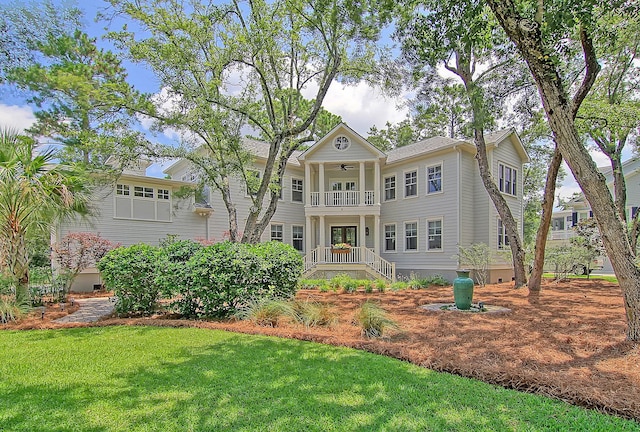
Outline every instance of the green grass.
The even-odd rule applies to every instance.
[[[616,277],[612,275],[596,275],[592,274],[589,276],[589,280],[602,280],[614,283],[619,283]],[[587,279],[587,275],[577,275],[570,273],[566,276],[570,279]],[[543,273],[543,277],[546,278],[555,279],[554,273]]]
[[[539,396],[516,392],[447,374],[436,373],[404,362],[359,351],[298,341],[189,328],[107,327],[40,331],[0,331],[0,431],[370,431],[515,430],[520,431],[563,430],[640,430],[639,424],[572,406]]]

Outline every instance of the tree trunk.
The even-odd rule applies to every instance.
[[[562,156],[559,150],[556,146],[546,180],[542,205],[542,212],[540,224],[536,235],[535,250],[533,268],[528,284],[529,296],[537,297],[540,294],[544,263],[546,243],[552,215],[557,177],[562,161]]]
[[[515,44],[527,63],[538,87],[546,113],[558,147],[590,204],[596,219],[607,254],[610,258],[623,295],[627,321],[627,339],[636,342],[640,341],[640,271],[635,264],[635,255],[631,247],[624,224],[617,213],[615,204],[607,186],[604,177],[597,169],[596,165],[581,141],[574,123],[574,111],[577,105],[569,99],[554,62],[554,57],[545,53],[539,27],[533,26],[519,15],[512,0],[487,0],[490,6],[509,37]]]

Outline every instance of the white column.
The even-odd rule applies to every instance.
[[[381,203],[380,182],[381,184],[380,171],[380,162],[376,161],[374,167],[375,165],[374,176],[374,194],[375,198],[374,202],[375,204],[379,204]]]
[[[363,162],[359,162],[359,202],[361,206],[365,204],[365,163]]]
[[[319,245],[323,247],[326,246],[325,237],[326,239],[325,232],[325,218],[322,214],[319,218]]]
[[[312,237],[312,230],[311,217],[306,215],[305,219],[305,223],[304,242],[304,249],[308,254],[312,249],[313,251],[314,247]]]
[[[380,255],[380,236],[381,238],[380,231],[380,219],[378,215],[375,215],[374,218],[373,234],[374,236],[374,253],[378,255]]]
[[[360,223],[359,230],[360,231],[359,238],[360,238],[359,242],[359,246],[366,246],[366,237],[365,220],[365,216],[360,214],[359,219]]]
[[[305,200],[305,206],[311,206],[311,170],[310,163],[305,161],[305,176],[304,180]]]
[[[319,193],[319,205],[323,207],[326,203],[325,202],[325,196],[324,198],[325,192],[324,188],[325,184],[325,174],[324,163],[319,163],[319,185],[318,189]],[[323,223],[321,223],[322,227]],[[323,238],[320,239],[323,240]]]

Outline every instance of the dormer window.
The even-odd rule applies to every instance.
[[[335,139],[334,143],[334,147],[338,150],[345,150],[349,147],[350,143],[348,138],[345,136],[340,136]]]

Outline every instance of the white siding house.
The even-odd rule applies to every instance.
[[[297,152],[290,158],[282,184],[282,196],[270,225],[262,235],[263,241],[279,240],[292,245],[304,255],[306,276],[327,277],[344,272],[367,277],[385,277],[391,280],[414,273],[419,275],[440,274],[451,280],[456,276],[458,247],[483,242],[489,245],[495,252],[508,247],[497,213],[480,179],[472,142],[441,137],[434,137],[385,153],[376,148],[346,125],[342,123],[303,152]],[[133,202],[129,212],[119,191],[127,184],[132,192],[136,186],[172,190],[195,180],[186,161],[179,161],[164,171],[173,181],[128,174],[123,176],[115,187],[99,198],[101,211],[90,229],[109,239],[126,245],[139,242],[155,244],[167,234],[176,234],[181,238],[198,238],[214,241],[224,240],[228,231],[228,216],[220,195],[213,189],[207,191],[207,203],[180,202],[171,195],[169,212],[159,204],[157,194],[143,203]],[[488,153],[492,172],[522,230],[522,168],[529,158],[513,129],[487,134]],[[251,201],[240,181],[231,184],[240,227],[244,226]],[[260,173],[268,154],[268,144],[246,139],[243,144],[255,155],[255,168]],[[491,266],[489,280],[493,282],[512,280],[512,264],[498,260]],[[68,232],[87,230],[78,223],[66,223],[57,231],[58,238]],[[352,247],[348,250],[338,250],[332,246],[346,242]]]

